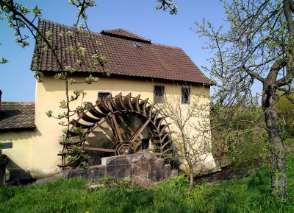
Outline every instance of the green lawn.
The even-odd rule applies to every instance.
[[[287,166],[289,181],[289,199],[286,203],[281,203],[273,199],[270,194],[269,180],[269,172],[265,169],[260,169],[258,173],[242,179],[226,181],[212,184],[206,183],[195,186],[191,191],[185,178],[181,176],[177,177],[148,189],[130,186],[127,182],[123,182],[115,186],[105,187],[89,191],[86,186],[86,181],[78,179],[66,180],[61,180],[47,184],[41,185],[34,185],[19,187],[8,187],[0,189],[0,212],[34,212],[32,213],[42,212],[129,212],[217,212],[294,212],[294,153],[288,157]]]

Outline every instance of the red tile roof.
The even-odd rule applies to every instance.
[[[176,81],[191,83],[199,83],[209,85],[211,82],[199,69],[184,52],[182,49],[158,44],[151,43],[151,41],[122,29],[102,31],[101,33],[88,32],[49,21],[42,20],[39,24],[39,29],[50,41],[58,57],[58,61],[41,39],[37,42],[32,63],[32,70],[49,73],[61,71],[57,61],[61,62],[64,67],[69,67],[78,72],[102,74],[107,72],[112,75],[123,76],[130,78],[135,77],[163,80]],[[101,54],[107,61],[104,68],[96,64],[94,66],[91,57],[95,54]],[[82,61],[80,55],[74,51],[69,52],[69,49],[77,49],[83,47],[85,56]]]

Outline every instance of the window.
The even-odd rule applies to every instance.
[[[181,90],[181,100],[182,104],[189,104],[190,102],[190,88],[188,87],[182,87]]]
[[[163,103],[164,101],[164,86],[155,86],[154,89],[154,101],[155,105],[157,103]]]
[[[102,99],[107,97],[111,97],[112,96],[110,92],[98,92],[98,99]]]

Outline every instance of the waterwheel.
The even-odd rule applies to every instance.
[[[139,95],[135,97],[130,94],[124,96],[120,93],[114,97],[109,96],[103,98],[99,98],[95,104],[88,104],[85,110],[78,113],[78,118],[71,121],[71,128],[67,140],[62,142],[63,150],[59,155],[62,156],[62,168],[71,168],[80,166],[85,161],[91,164],[97,164],[101,163],[101,158],[109,156],[130,154],[138,152],[146,149],[154,153],[159,157],[170,163],[175,160],[175,151],[167,122],[165,117],[161,116],[160,110],[156,109],[154,105],[150,104],[147,99],[141,99]]]

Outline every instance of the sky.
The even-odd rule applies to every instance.
[[[159,11],[155,9],[156,5],[156,0],[96,0],[96,7],[88,10],[88,24],[91,31],[98,32],[104,29],[124,28],[131,32],[141,35],[146,38],[150,39],[154,42],[179,47],[183,49],[188,55],[199,67],[207,65],[207,59],[211,56],[212,52],[203,48],[206,42],[205,38],[200,38],[195,32],[195,22],[202,22],[204,18],[218,26],[225,24],[224,19],[224,12],[221,4],[219,0],[177,0],[178,10],[178,15],[171,15],[167,12]],[[0,57],[4,57],[8,59],[9,63],[0,66],[0,88],[3,92],[3,101],[34,101],[35,93],[35,81],[33,73],[30,69],[35,40],[31,39],[30,46],[25,48],[20,47],[15,43],[13,30],[9,29],[5,20],[0,20]],[[76,11],[72,6],[68,4],[68,0],[23,0],[22,2],[31,7],[38,5],[42,10],[42,18],[50,20],[67,25],[73,25]]]

